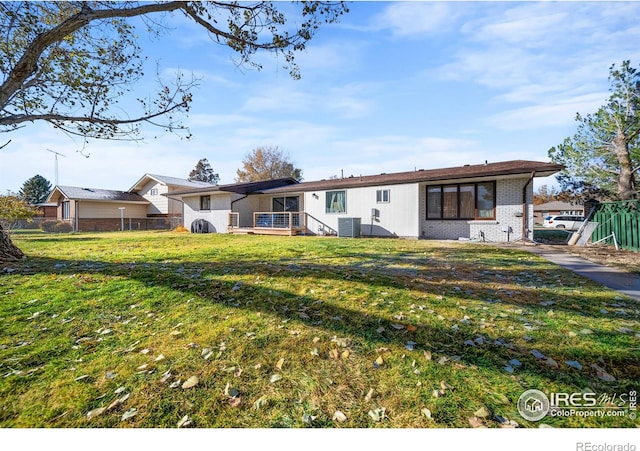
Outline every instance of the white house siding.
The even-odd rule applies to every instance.
[[[161,195],[168,193],[168,187],[154,180],[149,180],[140,191],[136,191],[139,194],[151,203],[148,207],[147,213],[150,215],[167,214],[169,199],[165,196]],[[151,195],[151,189],[156,189],[158,190],[157,194]]]
[[[229,214],[231,210],[231,201],[232,193],[224,192],[218,192],[220,193],[210,194],[211,202],[211,210],[200,211],[200,196],[209,194],[197,194],[183,197],[184,203],[184,225],[188,230],[196,219],[203,219],[209,223],[209,233],[226,233],[228,229]]]
[[[99,219],[110,218],[121,218],[119,207],[125,207],[123,214],[124,219],[133,218],[146,218],[147,206],[146,204],[139,204],[111,202],[82,201],[77,201],[78,217],[82,219],[87,218]]]
[[[422,233],[422,237],[430,239],[457,239],[461,238],[474,239],[496,242],[516,241],[523,238],[522,196],[524,187],[530,177],[520,177],[514,178],[500,179],[496,181],[496,220],[426,220],[426,189],[423,185],[420,190],[420,210]],[[532,204],[533,198],[533,184],[529,183],[526,193],[528,225],[527,238],[532,238],[533,212]],[[509,230],[508,234],[505,230]]]
[[[326,191],[304,192],[304,211],[312,216],[318,221],[338,231],[338,219],[347,217],[361,218],[361,236],[390,236],[413,238],[418,238],[419,216],[419,211],[416,207],[420,195],[418,184],[403,184],[401,185],[388,185],[345,189],[346,193],[346,212],[338,214],[332,213],[326,213]],[[376,190],[389,190],[389,203],[376,203]],[[372,221],[372,209],[376,209],[380,212],[378,218]],[[312,234],[319,231],[311,229]]]

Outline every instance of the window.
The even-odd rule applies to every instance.
[[[200,196],[200,210],[210,210],[211,208],[211,197],[208,195],[204,196]]]
[[[326,192],[326,213],[346,213],[346,191],[343,190],[339,191],[330,191]]]
[[[158,188],[152,188],[150,191],[150,195],[155,196],[153,195],[158,195]]]
[[[299,212],[299,196],[293,196],[291,197],[277,197],[272,199],[272,211],[277,212]]]
[[[376,202],[379,203],[389,203],[390,201],[390,191],[389,189],[385,189],[383,190],[377,190],[376,193]]]
[[[495,182],[485,182],[481,183],[429,186],[427,188],[427,219],[495,219]]]
[[[70,201],[63,201],[62,204],[62,219],[65,220],[69,220],[70,218]]]

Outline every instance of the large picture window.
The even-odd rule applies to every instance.
[[[346,191],[342,190],[338,191],[330,191],[326,192],[326,213],[346,213]]]
[[[427,186],[427,219],[495,219],[495,182],[483,182],[478,183],[443,185]]]

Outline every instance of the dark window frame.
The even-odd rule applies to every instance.
[[[210,211],[211,209],[211,196],[209,195],[203,195],[201,196],[200,197],[200,211]]]
[[[496,181],[486,181],[484,182],[474,182],[451,184],[427,185],[425,189],[426,195],[426,210],[425,212],[426,220],[443,220],[447,221],[458,220],[496,220],[496,202],[497,196]],[[493,196],[492,201],[493,206],[491,217],[482,217],[478,215],[478,190],[479,185],[485,185],[491,183]],[[471,185],[474,187],[474,213],[473,217],[461,217],[460,213],[462,209],[461,198],[461,187],[467,187]],[[449,194],[454,186],[456,190],[456,217],[445,217],[445,187]],[[439,193],[433,192],[432,194],[439,194],[437,209],[439,209],[439,216],[435,217],[429,215],[429,207],[430,189],[438,189]]]

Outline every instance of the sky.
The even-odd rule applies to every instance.
[[[142,46],[149,63],[169,78],[179,70],[200,80],[189,115],[182,120],[194,136],[188,140],[145,127],[143,142],[91,140],[83,150],[83,142],[54,130],[47,124],[33,124],[0,137],[12,142],[0,150],[0,194],[18,191],[26,180],[39,173],[55,185],[56,156],[47,150],[58,152],[58,185],[127,190],[146,173],[185,178],[201,158],[207,158],[222,183],[233,183],[243,158],[256,147],[269,146],[283,150],[308,182],[342,175],[368,175],[522,159],[548,162],[548,150],[576,132],[575,113],[594,113],[609,97],[609,67],[630,59],[633,67],[640,67],[640,2],[349,2],[350,12],[337,23],[324,26],[296,59],[303,78],[294,81],[282,67],[283,60],[265,54],[256,56],[263,70],[236,67],[231,50],[213,43],[202,29],[178,16],[165,19],[172,29],[161,37],[150,39],[140,30]],[[556,183],[554,178],[536,179],[534,187]],[[140,94],[154,87],[145,81],[136,88]]]

